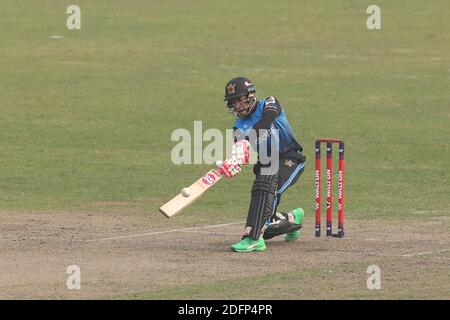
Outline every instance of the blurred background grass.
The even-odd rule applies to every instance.
[[[101,203],[125,201],[138,212],[158,215],[158,207],[210,169],[210,165],[172,165],[170,151],[176,143],[170,141],[171,132],[179,127],[193,131],[194,120],[203,120],[203,128],[231,128],[234,119],[227,114],[222,100],[224,84],[232,77],[243,75],[255,81],[260,98],[272,94],[280,100],[309,160],[309,166],[297,184],[284,195],[281,210],[301,206],[312,214],[314,200],[313,179],[314,140],[321,137],[343,138],[346,143],[346,214],[357,217],[406,216],[417,210],[449,210],[450,38],[450,1],[377,1],[382,11],[382,30],[371,31],[366,28],[366,9],[372,2],[355,0],[310,2],[306,1],[195,1],[181,4],[177,1],[77,1],[82,13],[81,31],[66,30],[66,8],[73,2],[42,0],[32,2],[6,0],[0,5],[0,208],[26,210],[108,210]],[[252,180],[251,168],[247,168],[241,176],[221,183],[186,211],[188,216],[207,219],[214,212],[216,220],[244,219],[247,210]],[[65,39],[51,40],[51,35],[63,35]]]

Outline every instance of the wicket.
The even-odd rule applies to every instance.
[[[326,143],[327,149],[326,174],[326,203],[327,207],[326,218],[326,233],[327,237],[336,236],[334,237],[344,238],[344,146],[345,148],[343,140],[331,139],[320,139],[315,141],[315,236],[320,238],[321,232],[321,143]],[[338,184],[338,229],[337,234],[332,234],[332,219],[333,197],[332,191],[333,169],[333,164],[332,151],[333,143],[338,143],[339,147]]]

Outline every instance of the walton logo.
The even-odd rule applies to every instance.
[[[236,84],[229,84],[227,87],[228,94],[232,94],[235,93],[235,88]]]

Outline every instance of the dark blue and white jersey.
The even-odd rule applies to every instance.
[[[270,96],[265,99],[258,101],[252,113],[246,117],[237,119],[234,124],[235,136],[236,140],[246,139],[250,140],[251,145],[259,152],[262,143],[267,143],[268,156],[272,153],[271,145],[279,152],[280,158],[284,154],[293,151],[302,151],[302,146],[296,140],[293,131],[283,110],[279,102],[276,98]],[[251,141],[252,134],[251,133],[252,129],[256,131],[257,137],[257,141]],[[254,144],[257,144],[256,149]],[[266,131],[260,131],[262,129]]]

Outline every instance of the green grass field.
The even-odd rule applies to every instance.
[[[366,8],[374,1],[356,0],[334,1],[194,1],[182,4],[178,1],[108,0],[98,1],[76,0],[82,11],[81,30],[67,30],[65,9],[75,1],[40,1],[3,0],[0,9],[0,211],[108,212],[108,203],[124,203],[142,216],[156,215],[159,206],[208,170],[210,165],[173,165],[169,155],[175,143],[169,139],[173,130],[184,127],[192,132],[194,120],[203,120],[203,128],[229,129],[233,122],[222,101],[224,84],[232,77],[245,75],[255,82],[260,97],[274,95],[280,100],[309,160],[309,167],[295,187],[284,195],[282,209],[303,206],[312,217],[314,140],[321,137],[342,138],[346,143],[346,219],[415,219],[413,212],[422,211],[429,216],[450,211],[450,39],[449,0],[376,1],[382,11],[382,30],[369,31],[366,27]],[[253,175],[248,167],[241,176],[217,186],[185,212],[178,222],[184,225],[197,221],[219,223],[245,219]],[[65,39],[49,39],[53,35],[62,35]]]

